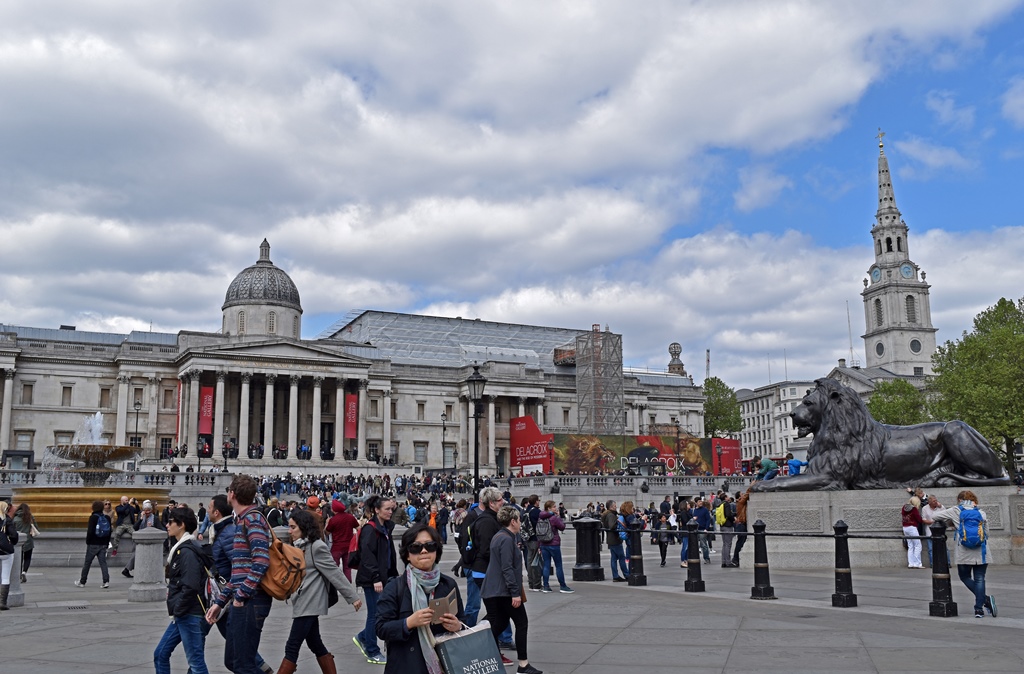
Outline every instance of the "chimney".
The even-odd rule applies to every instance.
[[[843,368],[847,367],[846,366],[846,359],[841,357],[838,361],[838,367]]]

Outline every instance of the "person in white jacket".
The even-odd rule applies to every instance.
[[[978,547],[968,547],[961,538],[960,524],[962,512],[976,510],[981,516],[987,540],[987,517],[984,511],[977,508],[978,498],[971,490],[963,490],[957,496],[958,505],[933,514],[933,520],[951,524],[955,532],[955,561],[960,579],[975,597],[975,618],[983,618],[987,609],[994,618],[999,614],[994,596],[986,595],[986,574],[988,563],[986,542]]]

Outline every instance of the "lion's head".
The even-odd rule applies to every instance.
[[[616,455],[603,444],[599,438],[592,436],[570,436],[566,454],[565,471],[572,473],[580,473],[603,472],[609,462],[615,459]]]
[[[853,390],[830,378],[816,379],[814,389],[809,389],[798,407],[793,410],[790,415],[794,427],[798,432],[798,437],[804,437],[809,434],[818,434],[824,425],[831,423],[846,427],[853,425],[859,425],[870,419],[870,415],[861,399]]]

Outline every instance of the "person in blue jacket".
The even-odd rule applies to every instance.
[[[801,468],[808,465],[807,461],[802,461],[794,458],[792,453],[787,453],[786,458],[789,472],[788,475],[793,476],[801,474]]]

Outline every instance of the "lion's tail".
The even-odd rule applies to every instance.
[[[1000,478],[975,478],[949,473],[942,476],[954,480],[963,485],[974,486],[1000,486],[1011,485],[1012,481],[1010,477],[1004,473]]]

